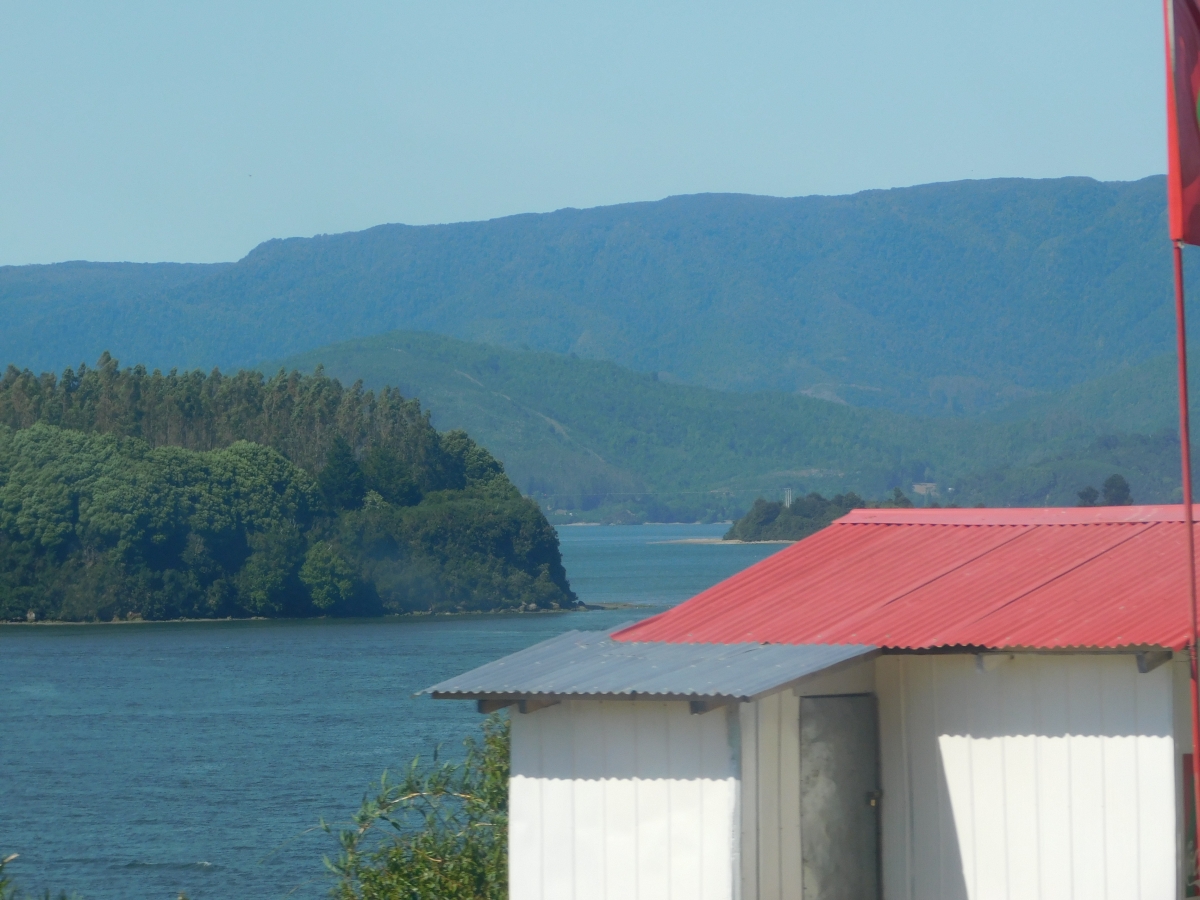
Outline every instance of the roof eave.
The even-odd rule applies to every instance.
[[[793,689],[809,680],[838,673],[857,664],[876,658],[882,652],[877,648],[872,648],[850,658],[795,678],[777,683],[752,694],[688,693],[662,693],[639,691],[594,693],[576,692],[498,692],[466,691],[462,692],[426,691],[434,700],[476,700],[517,702],[528,699],[551,700],[558,702],[566,700],[685,701],[705,701],[717,703],[731,703],[752,702],[782,691]]]

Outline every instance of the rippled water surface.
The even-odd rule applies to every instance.
[[[563,555],[573,587],[586,603],[645,603],[645,608],[561,614],[412,619],[190,623],[0,628],[0,855],[21,854],[10,870],[25,890],[75,891],[87,900],[175,899],[182,890],[193,900],[325,896],[329,886],[320,858],[334,849],[332,837],[307,830],[321,819],[343,822],[385,768],[395,768],[441,744],[453,753],[480,720],[472,705],[411,696],[432,683],[569,629],[605,629],[672,605],[779,549],[776,545],[711,545],[670,541],[719,536],[724,526],[563,527]]]

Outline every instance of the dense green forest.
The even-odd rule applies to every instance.
[[[722,390],[795,392],[918,414],[972,414],[1025,396],[1063,389],[1171,350],[1170,261],[1166,252],[1165,180],[1158,176],[1134,182],[1103,183],[1084,178],[979,180],[864,192],[850,196],[785,198],[708,194],[598,208],[435,226],[384,225],[357,233],[267,241],[236,263],[205,265],[85,263],[0,268],[0,356],[37,371],[94,359],[105,349],[158,366],[249,366],[339,341],[402,329],[418,329],[504,346],[608,360],[635,371]]]
[[[538,499],[555,520],[648,521],[725,520],[742,516],[755,496],[778,499],[787,486],[800,496],[815,491],[827,497],[852,491],[866,497],[880,497],[918,481],[937,483],[941,503],[1005,505],[1074,505],[1077,491],[1117,471],[1128,479],[1143,503],[1178,500],[1179,463],[1173,430],[1143,434],[1114,431],[1107,425],[1119,412],[1099,400],[1114,397],[1115,375],[1042,400],[1026,416],[994,419],[922,418],[782,393],[741,394],[670,383],[605,362],[530,351],[516,351],[424,333],[400,332],[330,346],[285,360],[287,367],[310,371],[318,364],[347,382],[362,378],[368,385],[394,384],[423,400],[438,428],[466,428],[504,461],[506,470],[523,492]],[[1171,373],[1157,360],[1132,369],[1135,388],[1123,395],[1130,430],[1172,422],[1175,401]]]
[[[1149,434],[1178,427],[1177,362],[1175,352],[1156,356],[1139,364],[1124,366],[1114,372],[1079,384],[1065,390],[1023,399],[987,414],[984,420],[994,422],[1043,421],[1062,431],[1086,423],[1101,423],[1112,432]],[[1189,393],[1194,398],[1200,390],[1200,370],[1193,364],[1189,376]],[[1190,346],[1189,355],[1193,360],[1200,352],[1200,345]]]
[[[438,433],[416,402],[387,387],[377,393],[324,376],[281,372],[268,380],[255,371],[231,376],[123,369],[106,354],[96,367],[39,376],[10,367],[0,381],[0,619],[99,619],[385,613],[569,607],[576,603],[563,570],[556,535],[534,503],[522,498],[493,457],[463,432]]]

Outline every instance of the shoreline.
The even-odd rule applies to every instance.
[[[474,616],[561,614],[594,611],[612,608],[628,608],[624,605],[598,604],[581,604],[575,608],[524,610],[509,609],[495,610],[452,612],[415,612],[370,616],[250,617],[146,619],[142,618],[124,620],[92,621],[83,620],[77,621],[52,619],[32,621],[0,620],[0,628],[9,627],[109,626],[129,626],[196,623],[221,624],[236,622],[328,622],[372,621],[431,618],[448,618]]]
[[[723,520],[718,522],[657,522],[619,523],[584,521],[574,521],[551,525],[555,528],[564,527],[625,527],[648,526],[685,526],[689,527],[711,525],[733,525],[733,520]]]
[[[760,541],[746,541],[738,539],[710,538],[689,538],[647,542],[651,544],[691,544],[714,545],[744,545],[767,544],[793,544],[797,541],[781,539],[776,539]]]

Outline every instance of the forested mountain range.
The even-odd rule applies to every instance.
[[[1102,183],[1083,178],[956,182],[832,197],[776,198],[740,195],[694,195],[644,203],[436,226],[386,225],[356,233],[267,241],[236,263],[209,265],[73,263],[0,268],[0,357],[41,372],[96,359],[105,350],[155,366],[239,366],[299,353],[336,341],[414,328],[515,349],[528,348],[612,362],[668,380],[726,390],[796,393],[920,414],[973,414],[1118,371],[1171,350],[1172,326],[1162,177],[1127,183]]]
[[[95,619],[302,615],[370,615],[382,613],[570,608],[577,604],[564,573],[556,535],[534,503],[520,496],[495,459],[463,432],[437,433],[417,402],[384,385],[377,393],[324,376],[283,373],[269,380],[250,370],[232,375],[146,371],[142,366],[123,369],[106,354],[96,367],[39,375],[9,367],[0,380],[0,619]]]
[[[788,486],[798,495],[817,490],[828,497],[851,490],[871,500],[916,483],[936,483],[941,502],[998,505],[1076,504],[1078,491],[1119,472],[1129,480],[1139,503],[1178,500],[1178,450],[1174,435],[1175,396],[1169,356],[1030,402],[1021,415],[982,418],[921,417],[778,392],[737,393],[671,383],[609,363],[535,351],[517,351],[425,333],[399,332],[319,348],[265,367],[313,371],[318,365],[345,382],[361,379],[368,385],[394,384],[406,394],[422,397],[439,429],[465,428],[501,459],[518,487],[566,520],[577,517],[622,521],[738,517],[759,494],[777,499]]]
[[[1073,503],[1079,489],[1120,471],[1142,502],[1176,498],[1170,283],[1161,177],[1126,184],[1078,178],[958,182],[834,197],[776,198],[713,194],[442,226],[385,225],[364,232],[265,242],[237,263],[210,265],[76,263],[0,268],[0,351],[21,366],[58,372],[108,351],[161,367],[257,365],[273,377],[280,363],[311,373],[319,363],[348,385],[358,379],[423,399],[439,429],[465,428],[505,463],[514,482],[546,508],[622,520],[739,516],[758,493],[855,491],[870,499],[918,482],[936,483],[942,498],[1001,505]]]

